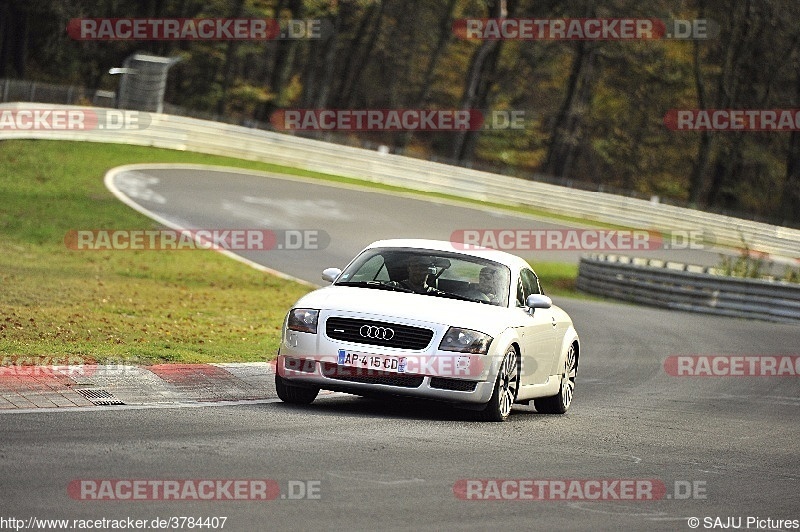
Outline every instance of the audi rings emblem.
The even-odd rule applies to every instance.
[[[363,325],[359,330],[360,335],[364,338],[386,340],[391,340],[395,334],[393,329],[386,327]]]

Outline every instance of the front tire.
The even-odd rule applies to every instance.
[[[519,387],[520,378],[518,356],[516,351],[513,346],[509,346],[504,357],[500,367],[492,396],[484,409],[477,412],[477,418],[482,421],[502,422],[507,420],[510,416],[512,405],[516,399]]]
[[[275,377],[275,385],[278,397],[284,402],[292,404],[298,404],[307,405],[312,403],[317,396],[320,390],[319,388],[309,388],[289,385],[284,378],[276,374]]]
[[[562,375],[560,389],[558,395],[534,400],[534,405],[538,413],[549,414],[562,414],[566,413],[570,406],[573,398],[577,371],[578,358],[575,344],[571,344],[568,350]]]

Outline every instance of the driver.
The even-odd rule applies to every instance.
[[[479,281],[475,287],[486,295],[492,303],[497,303],[499,300],[499,291],[495,277],[496,277],[496,272],[494,268],[488,266],[483,268],[482,268],[479,274]]]
[[[408,278],[399,282],[401,286],[417,293],[442,293],[437,289],[427,283],[431,268],[435,269],[434,263],[432,257],[420,256],[411,256],[408,262]]]

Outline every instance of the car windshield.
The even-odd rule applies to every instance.
[[[376,248],[365,251],[343,271],[335,284],[413,293],[464,300],[500,306],[508,306],[510,271],[508,267],[490,260],[453,253],[418,249]]]

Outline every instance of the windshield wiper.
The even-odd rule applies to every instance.
[[[449,298],[466,301],[497,306],[501,305],[497,302],[493,302],[489,300],[478,299],[472,298],[458,294],[447,292],[442,292],[433,295],[439,295],[440,297],[444,297]]]
[[[465,296],[448,292],[439,291],[437,292],[431,292],[427,295],[435,295],[433,296],[448,298],[465,301],[481,303],[485,303],[492,304],[488,301],[479,300]]]
[[[351,286],[396,291],[408,293],[413,293],[413,290],[407,289],[401,286],[390,285],[380,281],[358,281],[356,282],[341,282],[335,284],[342,286]]]

